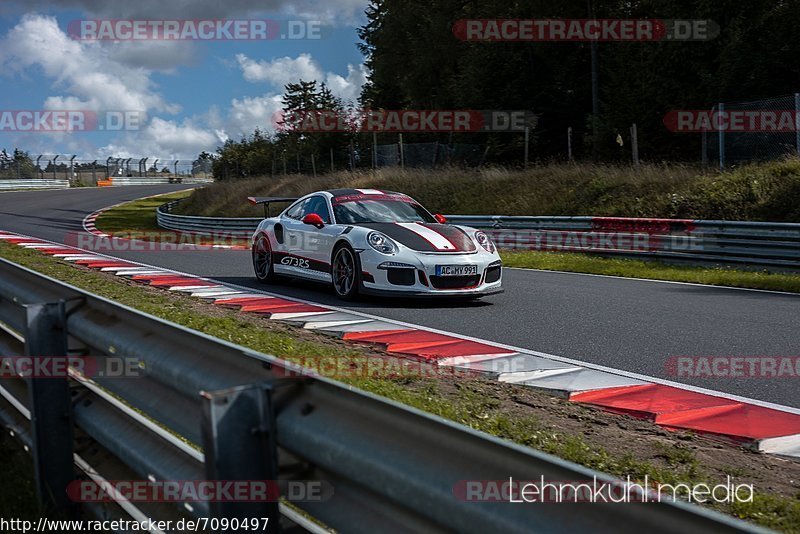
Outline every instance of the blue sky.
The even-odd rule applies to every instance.
[[[126,131],[58,132],[25,132],[0,128],[0,148],[21,148],[33,154],[77,154],[79,159],[104,159],[108,157],[158,157],[164,159],[191,159],[203,150],[212,151],[226,139],[250,133],[257,127],[269,130],[273,114],[277,111],[284,84],[301,78],[326,81],[335,93],[347,100],[356,99],[367,75],[358,47],[357,27],[363,24],[367,0],[144,0],[122,1],[90,0],[31,0],[5,3],[0,18],[0,112],[20,110],[71,110],[132,112],[143,119],[138,128]],[[67,27],[72,20],[164,20],[267,19],[279,22],[283,33],[289,23],[319,25],[320,39],[297,39],[205,41],[83,41],[73,38]]]

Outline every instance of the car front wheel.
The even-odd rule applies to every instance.
[[[332,269],[332,278],[334,289],[338,297],[347,301],[351,301],[357,299],[360,282],[360,270],[357,256],[353,250],[349,245],[344,244],[337,247],[333,254]]]

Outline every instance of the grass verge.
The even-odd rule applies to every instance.
[[[100,230],[109,234],[160,231],[165,231],[158,226],[156,218],[156,208],[168,202],[190,196],[193,191],[187,190],[133,201],[123,204],[101,214],[95,222],[96,227]]]
[[[719,484],[730,474],[741,483],[755,484],[756,492],[752,503],[714,504],[714,509],[784,532],[800,531],[800,463],[719,444],[705,438],[684,433],[670,433],[648,422],[614,415],[572,403],[526,388],[484,379],[440,376],[436,379],[407,376],[370,377],[349,376],[339,379],[350,385],[523,445],[531,447],[612,475],[640,480],[645,477],[662,483]],[[83,269],[35,252],[0,242],[0,256],[63,281],[157,316],[208,334],[293,361],[299,361],[303,358],[332,356],[351,359],[353,364],[364,358],[392,357],[370,346],[347,344],[337,339],[295,328],[257,316],[220,308],[190,297],[139,285],[112,275]]]
[[[189,200],[177,209],[180,214],[225,217],[258,216],[260,211],[244,202],[247,196],[297,196],[328,188],[374,188],[400,191],[410,195],[435,212],[447,214],[491,215],[541,215],[646,217],[800,222],[800,157],[785,160],[741,166],[727,173],[704,172],[695,167],[677,164],[650,164],[639,167],[602,165],[583,163],[557,163],[534,166],[524,170],[499,168],[464,169],[460,168],[412,169],[389,168],[358,173],[340,172],[315,178],[297,175],[227,180],[196,191]]]
[[[721,268],[670,265],[655,261],[646,261],[631,259],[614,259],[575,253],[564,253],[532,251],[522,252],[501,252],[505,267],[511,267],[604,275],[702,284],[800,293],[800,275],[741,270]]]

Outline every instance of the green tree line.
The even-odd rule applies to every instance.
[[[627,139],[630,125],[637,123],[641,156],[646,160],[697,161],[700,155],[700,134],[671,133],[662,122],[669,111],[710,109],[717,102],[746,101],[800,92],[800,39],[796,39],[796,28],[800,27],[800,2],[793,0],[516,0],[371,0],[366,12],[366,22],[359,30],[360,46],[370,73],[358,104],[363,109],[433,109],[524,110],[539,116],[530,141],[532,159],[546,160],[566,158],[568,128],[572,128],[575,157],[587,159],[595,155],[605,162],[629,158],[628,146],[621,148],[615,143],[619,134]],[[614,19],[709,20],[720,30],[714,38],[702,41],[596,42],[599,115],[593,116],[591,42],[467,42],[456,37],[453,25],[464,19],[532,19]],[[214,157],[214,174],[218,179],[290,172],[325,172],[332,154],[339,168],[371,164],[372,135],[361,133],[311,133],[285,128],[272,135],[260,129],[244,139],[226,141]],[[406,134],[405,142],[470,143],[487,147],[487,162],[519,165],[524,137],[518,134],[501,133],[417,134]],[[347,111],[347,105],[314,80],[300,80],[285,87],[283,112],[314,110]],[[397,143],[397,135],[384,134],[378,143]]]

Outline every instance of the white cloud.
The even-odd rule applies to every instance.
[[[98,149],[100,156],[111,154],[120,157],[155,157],[171,159],[193,159],[200,151],[212,149],[218,144],[219,140],[216,135],[205,128],[195,124],[193,120],[187,118],[180,122],[154,117],[141,131],[131,132],[122,139]]]
[[[244,79],[250,82],[260,82],[265,81],[281,88],[290,83],[296,83],[300,80],[311,81],[321,79],[323,75],[322,70],[309,54],[303,53],[296,58],[284,57],[275,59],[271,61],[257,61],[249,58],[244,54],[237,54],[236,59],[242,71]]]
[[[232,100],[226,124],[219,129],[228,137],[236,139],[253,133],[256,127],[263,131],[273,132],[275,128],[275,122],[281,109],[281,95],[275,94],[268,94],[258,97],[248,97]]]
[[[367,82],[367,76],[368,72],[365,65],[361,64],[357,68],[352,65],[348,65],[348,74],[346,78],[334,73],[328,72],[324,81],[333,93],[346,101],[356,102],[360,96],[363,85]]]
[[[348,65],[348,73],[346,77],[332,72],[325,72],[313,58],[310,54],[303,53],[295,58],[287,57],[277,58],[270,61],[252,59],[243,54],[237,54],[236,59],[242,72],[244,79],[250,82],[266,82],[278,89],[282,89],[287,83],[296,83],[300,80],[324,82],[334,94],[348,101],[356,101],[366,80],[367,74],[366,68],[363,64],[358,66]]]
[[[48,109],[72,109],[145,111],[152,110],[170,113],[179,111],[179,106],[168,103],[155,90],[149,70],[127,66],[117,62],[109,57],[109,49],[97,43],[84,43],[73,40],[61,31],[55,18],[37,15],[26,15],[0,42],[0,67],[17,72],[36,66],[42,69],[46,77],[54,79],[54,86],[67,92],[68,96],[58,95],[49,97],[45,104]]]
[[[197,60],[197,44],[189,41],[121,41],[108,44],[108,58],[112,61],[130,67],[165,72],[173,72],[178,66],[194,64]]]

